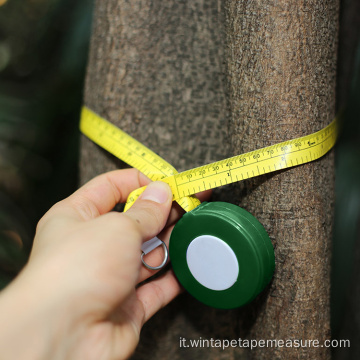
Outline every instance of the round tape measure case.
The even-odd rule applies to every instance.
[[[243,306],[255,298],[271,280],[275,266],[275,260],[273,247],[267,232],[256,218],[244,209],[230,203],[218,202],[207,203],[205,202],[190,212],[183,215],[174,228],[171,235],[169,249],[172,266],[179,281],[190,294],[207,305],[218,308],[229,309]]]

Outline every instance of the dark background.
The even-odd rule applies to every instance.
[[[93,0],[0,0],[0,289],[6,286],[25,264],[29,253],[37,221],[55,202],[65,197],[77,188],[79,136],[78,121],[82,98],[82,92],[91,27]],[[360,343],[360,320],[355,320],[360,314],[360,229],[360,69],[360,7],[357,0],[343,0],[341,4],[337,103],[342,112],[340,137],[336,147],[336,203],[333,245],[332,298],[332,329],[334,338],[351,338],[353,347]],[[338,358],[356,358],[360,353],[353,350]]]

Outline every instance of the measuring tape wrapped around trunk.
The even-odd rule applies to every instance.
[[[153,181],[164,181],[170,186],[174,198],[187,213],[178,221],[171,235],[169,248],[171,261],[175,274],[184,287],[197,299],[208,305],[219,308],[235,308],[246,304],[258,295],[269,282],[273,274],[275,263],[273,247],[265,230],[258,220],[248,212],[235,205],[221,202],[201,203],[193,194],[203,191],[282,169],[299,165],[315,160],[326,154],[335,145],[337,134],[337,123],[336,119],[323,129],[315,133],[267,147],[178,173],[175,168],[145,146],[88,108],[84,106],[81,114],[80,129],[88,138],[126,163],[142,172]],[[143,255],[162,243],[167,254],[166,246],[155,237],[143,246]],[[130,207],[145,188],[139,188],[129,195],[124,212]],[[159,269],[164,263],[152,269]]]

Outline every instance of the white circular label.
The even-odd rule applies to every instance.
[[[231,287],[237,280],[239,272],[239,266],[237,258],[234,252],[229,245],[219,238],[209,235],[202,235],[192,240],[187,249],[186,258],[189,269],[191,273],[197,281],[205,287],[214,290],[225,290]]]

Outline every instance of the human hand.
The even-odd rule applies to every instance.
[[[167,184],[158,182],[151,183],[127,213],[110,212],[117,203],[124,202],[131,191],[150,182],[146,177],[133,168],[111,172],[97,177],[85,185],[68,198],[54,205],[39,222],[30,259],[26,267],[18,277],[0,296],[0,324],[6,324],[0,332],[0,342],[1,356],[7,359],[123,359],[129,357],[136,347],[143,324],[154,314],[180,293],[181,288],[171,270],[159,277],[138,287],[137,285],[155,273],[143,267],[140,259],[142,242],[157,235],[167,243],[173,226],[163,227],[174,222],[179,216],[179,208],[171,208],[171,191]],[[161,262],[161,249],[156,249],[147,256],[147,263],[154,264]],[[209,194],[202,194],[199,199],[203,199]]]

